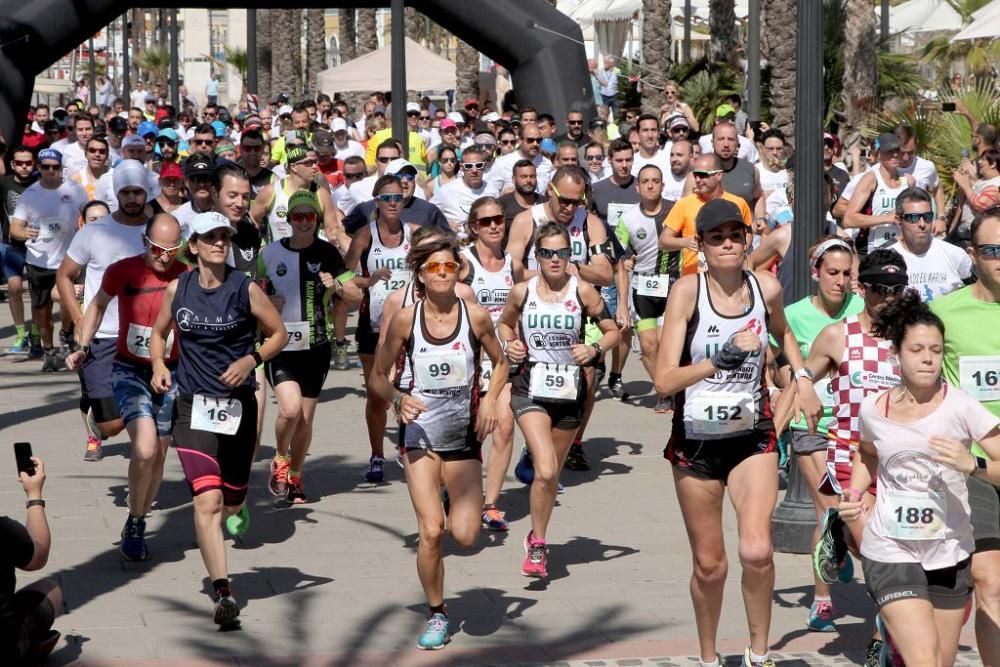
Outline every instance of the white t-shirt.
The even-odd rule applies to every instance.
[[[130,102],[132,107],[141,109],[145,109],[145,99],[148,94],[149,93],[141,88],[130,93]]]
[[[940,239],[932,238],[930,246],[924,254],[918,256],[905,248],[898,240],[889,247],[897,251],[905,260],[908,274],[909,286],[916,289],[925,303],[965,286],[964,280],[969,278],[973,272],[973,264],[968,254],[960,248]]]
[[[502,192],[509,187],[513,188],[513,166],[522,159],[527,159],[518,150],[503,156],[496,159],[489,173],[489,184],[493,191]],[[536,192],[544,195],[554,170],[551,161],[539,152],[532,160],[536,168]]]
[[[61,151],[63,156],[62,165],[63,176],[66,178],[80,169],[86,167],[88,162],[84,151],[77,141],[65,146]]]
[[[96,186],[94,199],[105,202],[113,214],[118,210],[117,194],[114,189],[113,182],[113,175],[114,169],[112,168],[100,177]],[[147,192],[147,203],[158,197],[160,192],[159,179],[157,174],[147,169],[148,174],[147,178],[149,185]]]
[[[13,217],[26,222],[28,226],[39,230],[39,236],[26,242],[27,253],[26,262],[35,267],[54,270],[58,268],[79,227],[80,210],[88,201],[86,191],[78,184],[64,181],[57,189],[44,189],[39,181],[34,183],[24,191],[18,200]]]
[[[738,134],[738,148],[737,157],[745,160],[751,163],[755,163],[759,161],[759,155],[756,147],[753,142],[748,139],[744,136]],[[704,154],[714,153],[714,149],[712,145],[712,141],[713,135],[710,133],[700,137],[698,141],[703,155]]]
[[[83,307],[85,311],[93,297],[100,289],[105,271],[112,263],[144,253],[145,249],[143,239],[145,225],[128,226],[115,221],[111,214],[83,227],[75,236],[66,254],[73,261],[86,268],[86,272]],[[110,302],[96,334],[95,338],[116,338],[118,334],[118,308],[117,299],[113,298]]]
[[[477,189],[473,189],[467,186],[461,178],[456,178],[435,191],[430,203],[435,204],[442,212],[451,225],[459,225],[464,224],[468,217],[469,211],[472,203],[481,196],[497,194],[486,181]]]
[[[178,221],[181,228],[181,236],[182,240],[186,240],[190,238],[193,221],[196,216],[202,211],[196,211],[193,206],[193,202],[189,201],[184,203],[173,211],[172,214]],[[210,205],[208,211],[212,210]]]
[[[349,139],[346,146],[343,149],[334,145],[336,159],[340,160],[344,160],[351,156],[355,156],[363,158],[365,157],[365,149],[359,142]]]
[[[788,171],[784,169],[774,172],[768,171],[759,163],[754,165],[759,177],[761,189],[766,197],[766,211],[769,216],[775,217],[778,209],[789,205],[787,194],[787,187],[789,180]]]
[[[912,175],[916,186],[930,192],[936,190],[940,185],[940,181],[937,169],[934,163],[919,156],[915,156],[909,167],[905,168],[901,167],[898,170],[900,174]]]
[[[672,170],[668,168],[663,175],[663,188],[662,197],[667,200],[676,202],[683,197],[683,192],[688,174],[687,172],[678,177],[673,174]]]
[[[638,176],[639,170],[648,164],[653,164],[660,168],[664,175],[670,172],[670,154],[668,149],[661,149],[651,158],[643,157],[639,151],[634,154],[631,172],[631,176]]]
[[[335,200],[338,207],[345,215],[350,213],[353,208],[362,203],[373,199],[373,187],[380,177],[376,173],[352,184],[343,192],[339,200]],[[426,195],[422,187],[416,186],[414,192],[414,197],[421,199],[426,199]]]
[[[957,387],[948,385],[946,396],[934,412],[911,423],[894,423],[891,405],[889,417],[885,417],[884,405],[877,405],[876,400],[886,392],[878,392],[865,397],[860,408],[860,439],[873,443],[879,458],[876,502],[864,528],[860,551],[866,558],[883,563],[919,563],[924,570],[950,568],[971,555],[974,545],[965,474],[932,460],[934,453],[927,439],[932,434],[954,438],[970,449],[973,441],[985,437],[1000,421],[970,395]]]

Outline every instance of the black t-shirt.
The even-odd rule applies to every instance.
[[[14,598],[16,587],[15,569],[26,567],[34,555],[34,544],[25,526],[6,516],[0,518],[0,543],[4,544],[0,552],[0,656],[9,656],[16,645],[18,638],[14,624],[15,613]]]
[[[836,204],[850,181],[850,175],[846,171],[835,165],[833,165],[827,172],[833,187],[832,186],[831,208]]]
[[[508,241],[510,229],[514,218],[528,208],[522,207],[517,200],[514,192],[510,192],[503,195],[498,198],[503,210],[505,221],[505,231],[502,246],[505,250]],[[533,191],[534,202],[530,205],[534,205],[545,201],[545,197]]]
[[[570,137],[568,133],[564,133],[553,138],[558,144],[567,141],[575,143],[579,149],[581,148],[591,141],[587,134],[583,133],[577,138]]]
[[[639,204],[640,199],[637,187],[637,180],[633,175],[625,186],[617,184],[609,177],[596,182],[592,186],[592,209],[602,221],[613,227],[617,221],[608,221],[608,205],[612,203],[627,205]]]
[[[13,174],[0,177],[0,222],[4,242],[20,248],[25,248],[25,241],[10,240],[10,220],[13,216],[19,199],[24,190],[37,181],[36,177],[26,182],[18,181]]]
[[[400,214],[400,219],[404,223],[422,226],[436,226],[445,231],[450,231],[450,227],[445,217],[437,206],[427,201],[414,196],[403,207]],[[343,220],[344,230],[351,236],[372,221],[376,206],[374,199],[357,204]]]
[[[232,237],[232,251],[235,268],[255,280],[258,269],[257,257],[262,247],[262,235],[256,226],[246,216],[236,227],[236,233]]]
[[[252,193],[251,200],[253,200],[260,191],[273,180],[277,180],[271,170],[263,167],[256,175],[251,177],[250,181],[252,189]]]

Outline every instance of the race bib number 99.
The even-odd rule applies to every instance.
[[[580,367],[573,365],[563,365],[543,363],[537,363],[531,368],[530,377],[530,394],[532,398],[554,401],[576,402],[578,396]]]
[[[751,430],[755,423],[755,402],[752,394],[744,392],[699,391],[692,399],[691,416],[692,420],[691,427],[694,434],[707,435],[717,435],[744,432]]]
[[[238,431],[242,416],[242,403],[236,398],[214,398],[196,394],[193,398],[191,421],[191,428],[223,435],[235,435]]]
[[[444,351],[424,353],[414,356],[414,373],[421,390],[439,390],[456,388],[467,386],[469,381],[466,365],[466,354],[464,350],[448,350]]]
[[[980,401],[991,401],[1000,400],[1000,356],[962,356],[959,360],[959,380],[961,388]]]

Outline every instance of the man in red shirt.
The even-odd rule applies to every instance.
[[[86,310],[80,332],[81,349],[68,356],[65,364],[73,370],[82,364],[92,339],[112,300],[116,300],[119,324],[116,356],[112,372],[112,383],[115,400],[132,442],[132,453],[128,472],[129,515],[122,532],[121,552],[126,559],[139,561],[148,559],[149,553],[144,540],[145,517],[156,497],[162,478],[164,461],[170,439],[173,404],[176,394],[176,382],[165,395],[152,392],[150,386],[152,370],[149,357],[149,343],[152,327],[158,316],[163,298],[171,281],[188,268],[176,260],[182,245],[180,225],[172,215],[161,212],[147,223],[144,237],[146,249],[143,254],[116,262],[106,269],[100,289]],[[178,353],[178,343],[172,334],[167,342],[170,349],[165,362],[174,369]]]
[[[342,165],[340,160],[336,159],[333,134],[325,130],[317,130],[313,136],[313,144],[317,158],[317,167],[332,189],[337,187],[345,181],[341,172]]]

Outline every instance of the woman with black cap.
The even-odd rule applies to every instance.
[[[763,366],[769,335],[777,340],[797,377],[803,365],[798,345],[786,322],[780,285],[772,275],[744,271],[748,229],[738,206],[725,199],[707,201],[696,215],[696,239],[707,264],[707,272],[680,277],[670,291],[661,334],[655,374],[655,389],[660,396],[675,396],[673,431],[664,454],[673,466],[675,486],[695,562],[691,588],[700,645],[700,664],[705,667],[720,666],[716,643],[727,569],[722,521],[723,500],[727,486],[739,521],[739,554],[743,569],[742,583],[751,644],[744,654],[743,664],[752,667],[770,667],[768,638],[775,571],[771,538],[771,514],[776,503],[778,486],[776,438]],[[808,383],[797,398],[813,428],[822,406]]]

